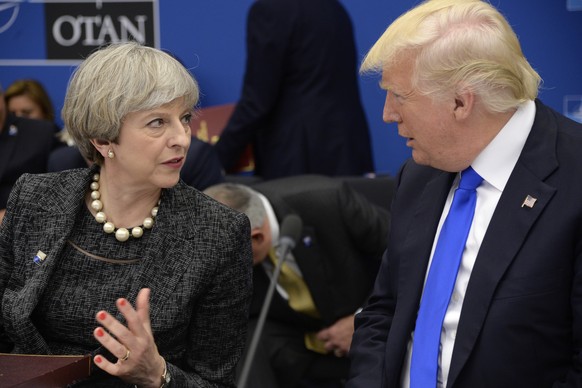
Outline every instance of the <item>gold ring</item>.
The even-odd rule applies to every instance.
[[[129,359],[130,355],[130,350],[126,348],[126,352],[125,356],[119,359],[121,361],[127,361]]]

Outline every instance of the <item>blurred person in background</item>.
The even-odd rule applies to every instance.
[[[351,344],[354,315],[363,304],[371,290],[381,255],[385,248],[389,224],[389,212],[371,203],[346,183],[329,177],[314,175],[303,175],[270,180],[256,184],[251,187],[229,182],[207,188],[205,193],[234,209],[245,213],[250,219],[254,266],[253,273],[253,298],[250,311],[250,334],[254,329],[267,293],[278,254],[281,226],[287,216],[293,214],[301,218],[303,223],[301,235],[281,271],[256,353],[253,357],[247,387],[252,388],[340,387],[348,372],[349,361],[346,356]]]
[[[55,125],[55,131],[59,133],[60,129],[56,124],[53,105],[48,94],[40,82],[32,79],[22,79],[14,82],[6,88],[4,96],[8,110],[12,114],[18,117],[40,120],[45,120],[49,121]]]
[[[53,124],[48,121],[18,117],[8,112],[2,87],[0,85],[0,222],[3,217],[10,192],[17,179],[24,173],[42,173],[47,171],[47,162],[52,150],[58,147],[60,142],[56,138]]]
[[[372,150],[368,125],[360,98],[357,71],[357,54],[352,23],[347,12],[339,0],[259,0],[252,3],[247,18],[246,45],[246,66],[241,96],[231,117],[215,146],[222,164],[227,173],[234,167],[249,144],[252,145],[256,174],[266,179],[302,174],[343,175],[360,175],[374,171]]]

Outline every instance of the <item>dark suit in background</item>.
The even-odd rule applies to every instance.
[[[247,60],[242,95],[230,120],[216,145],[220,160],[227,171],[233,167],[248,144],[254,146],[255,174],[267,179],[285,176],[311,173],[329,175],[358,175],[373,171],[372,153],[367,122],[360,102],[356,68],[357,58],[351,20],[338,0],[258,0],[250,8],[247,23]]]
[[[321,316],[317,319],[295,312],[283,298],[276,292],[270,307],[260,346],[253,363],[255,369],[270,364],[271,369],[256,369],[251,373],[248,387],[259,388],[274,388],[274,383],[267,384],[264,379],[274,370],[280,387],[297,387],[301,379],[314,381],[339,380],[347,376],[348,358],[321,354],[305,349],[304,336],[305,332],[316,332],[333,324],[341,318],[354,314],[363,304],[371,290],[381,253],[385,246],[390,216],[386,210],[373,205],[340,180],[318,176],[298,176],[263,182],[251,187],[262,194],[270,201],[280,223],[284,216],[291,213],[297,214],[304,221],[301,238],[292,252]],[[250,315],[252,322],[258,318],[270,281],[263,267],[260,263],[254,267],[253,284],[254,289]],[[253,374],[264,380],[253,381]]]
[[[47,162],[51,151],[60,145],[54,131],[54,125],[47,121],[35,120],[17,117],[9,114],[0,133],[0,209],[5,209],[7,204],[9,194],[17,179],[24,173],[42,173],[47,171]]]

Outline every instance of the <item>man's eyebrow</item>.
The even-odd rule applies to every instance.
[[[388,83],[388,82],[381,80],[379,82],[379,87],[382,89],[387,91],[391,89]]]

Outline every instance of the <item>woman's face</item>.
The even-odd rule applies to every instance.
[[[124,118],[117,143],[111,143],[110,148],[115,154],[114,159],[105,158],[106,167],[114,170],[119,181],[137,188],[166,188],[174,186],[178,182],[180,175],[180,171],[185,161],[186,154],[191,142],[190,120],[192,115],[190,106],[185,106],[183,98],[178,98],[167,104],[154,109],[129,113]]]
[[[40,120],[44,120],[49,119],[43,115],[42,108],[27,95],[18,95],[10,98],[8,102],[8,110],[16,116],[21,117]]]

